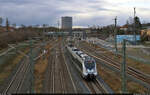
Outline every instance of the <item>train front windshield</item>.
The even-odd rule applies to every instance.
[[[91,69],[95,68],[95,60],[89,57],[87,57],[86,56],[85,61],[84,63],[86,68],[91,70]]]

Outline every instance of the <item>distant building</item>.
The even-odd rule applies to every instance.
[[[67,31],[71,32],[72,30],[72,17],[64,16],[66,17],[62,17],[61,20],[61,29]]]
[[[120,29],[120,30],[127,31],[128,27],[127,25],[123,25],[125,26],[121,26]]]
[[[141,30],[141,35],[147,34],[146,35],[150,36],[150,29],[145,29],[147,30]]]
[[[144,36],[147,37],[147,41],[150,41],[150,29],[144,29],[146,30],[141,30],[141,36],[144,37]]]
[[[120,30],[127,31],[133,31],[133,27],[128,25],[123,25],[125,26],[122,26],[121,25]]]

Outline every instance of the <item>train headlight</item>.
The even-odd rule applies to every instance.
[[[88,68],[87,71],[89,73],[93,73],[95,71],[93,69],[89,70]]]
[[[94,72],[93,68],[91,71],[92,72]]]
[[[88,70],[87,68],[87,72],[90,72],[89,68]]]
[[[94,72],[95,77],[97,74],[97,72]]]

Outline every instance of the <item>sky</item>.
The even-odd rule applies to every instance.
[[[129,17],[133,17],[133,8],[136,7],[136,14],[140,19],[142,23],[145,22],[150,22],[150,0],[0,0],[0,16],[4,18],[8,17],[9,20],[11,24],[15,23],[18,25],[24,24],[25,25],[35,25],[39,24],[40,25],[44,24],[48,24],[51,26],[57,26],[57,21],[61,22],[61,17],[64,16],[72,16],[73,18],[73,25],[77,27],[84,27],[96,25],[103,26],[107,25],[114,24],[114,20],[113,20],[117,15],[118,21],[117,25],[122,25],[126,23],[126,21]]]

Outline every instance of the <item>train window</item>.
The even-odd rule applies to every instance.
[[[67,46],[72,47],[74,46],[71,44]]]
[[[73,49],[73,51],[80,51],[77,49]]]
[[[87,69],[91,69],[95,67],[95,60],[92,58],[88,56],[85,56],[85,63],[84,61],[85,66]]]
[[[84,53],[78,53],[79,57],[82,58],[82,54]]]
[[[77,54],[79,55],[83,53],[84,52],[78,51]]]
[[[85,61],[84,63],[86,68],[91,70],[92,69],[95,67],[95,62],[93,61]]]

